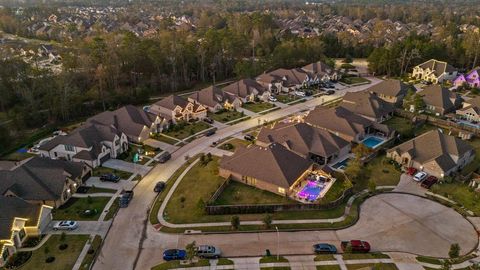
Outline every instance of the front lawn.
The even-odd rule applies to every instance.
[[[188,268],[195,267],[210,266],[210,264],[209,260],[205,259],[199,259],[198,262],[186,265],[180,264],[180,261],[171,261],[162,263],[151,268],[151,270],[165,270],[179,268]]]
[[[234,138],[232,139],[227,141],[219,146],[217,147],[220,149],[228,151],[235,152],[236,149],[241,146],[246,146],[250,144],[248,141],[236,138]]]
[[[257,113],[274,108],[275,107],[277,107],[273,104],[268,102],[260,102],[252,103],[254,102],[250,102],[248,103],[244,103],[242,107],[250,111]]]
[[[103,193],[112,193],[112,195],[118,191],[114,189],[105,188],[101,188],[92,186],[93,187],[88,187],[86,194]]]
[[[86,198],[70,198],[65,204],[54,210],[53,217],[54,220],[97,220],[104,209],[105,206],[111,198],[109,197],[88,197]],[[93,210],[97,212],[88,215],[84,214],[84,210]]]
[[[152,158],[162,151],[162,150],[158,148],[154,148],[146,145],[144,146],[130,145],[129,149],[118,157],[118,159],[123,160],[129,162],[133,162],[133,159],[136,153],[140,154],[139,155],[148,157]],[[138,161],[138,164],[144,165],[149,159],[144,157],[140,157],[142,158]]]
[[[24,270],[59,270],[72,269],[78,257],[89,238],[89,235],[66,235],[64,241],[61,240],[61,235],[52,235],[42,247],[34,251],[29,261],[19,269]],[[46,263],[47,257],[54,257],[54,261],[50,263]],[[68,244],[67,248],[63,250],[59,248],[61,244]]]
[[[285,197],[244,184],[237,182],[232,180],[218,198],[215,203],[217,205],[228,205],[251,204],[275,204],[294,203],[296,202]]]
[[[211,126],[206,123],[202,121],[196,121],[198,122],[189,123],[183,122],[170,126],[168,130],[163,133],[168,136],[173,137],[182,140],[195,134],[211,127]]]
[[[473,211],[477,216],[480,215],[480,193],[476,192],[469,187],[465,184],[460,183],[456,182],[448,183],[437,184],[432,186],[431,191],[455,201],[469,210]]]
[[[264,256],[261,258],[260,259],[260,264],[265,263],[284,263],[289,262],[287,261],[289,260],[282,256],[279,256],[279,257],[277,261],[277,256],[272,254],[271,256]]]
[[[120,198],[118,197],[117,197],[112,204],[108,210],[107,214],[105,216],[104,220],[107,221],[113,218],[118,211],[120,206],[119,207],[119,202]]]
[[[398,270],[398,269],[394,263],[378,263],[374,264],[348,264],[346,265],[348,270],[368,269],[371,269],[373,266],[373,269],[390,270]]]
[[[363,83],[370,83],[370,80],[367,79],[362,77],[357,77],[353,76],[351,77],[347,77],[343,76],[339,81],[349,85]]]
[[[281,94],[280,95],[276,95],[275,98],[277,98],[278,101],[282,103],[289,103],[299,99],[299,97],[295,95]]]
[[[395,168],[395,166],[389,162],[382,154],[370,161],[367,165],[367,169],[370,174],[370,179],[375,182],[377,186],[396,186],[400,180],[401,172]]]
[[[334,261],[336,260],[333,254],[318,254],[320,255],[316,255],[316,258],[315,256],[314,261]]]
[[[111,173],[120,177],[120,178],[125,180],[132,176],[132,173],[128,172],[122,171],[100,166],[93,169],[92,176],[99,177],[104,174],[108,174]]]
[[[153,134],[155,135],[151,135],[151,139],[152,138],[159,141],[164,142],[169,144],[174,145],[179,142],[179,141],[172,138],[167,137],[162,134]]]
[[[216,121],[223,123],[229,122],[243,117],[246,115],[242,112],[225,110],[223,110],[215,113],[208,113],[208,117]]]
[[[319,265],[321,266],[316,266],[316,270],[341,270],[340,266],[338,265]]]
[[[386,254],[380,253],[346,253],[344,254],[343,255],[343,260],[350,260],[369,259],[388,259],[391,257]]]

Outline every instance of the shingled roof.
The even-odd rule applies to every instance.
[[[237,97],[233,94],[228,93],[223,91],[219,88],[215,86],[211,86],[206,88],[205,88],[190,95],[190,98],[203,105],[205,105],[209,107],[214,107],[219,104],[221,105],[227,101],[231,104]]]
[[[307,65],[301,68],[303,69],[303,70],[312,74],[319,75],[330,74],[333,70],[331,67],[324,63],[320,61],[319,61]]]
[[[431,59],[419,65],[418,66],[423,69],[427,69],[427,68],[434,71],[435,76],[439,76],[446,72],[452,72],[456,70],[455,68],[443,61],[439,61],[434,59]]]
[[[311,77],[311,74],[299,68],[289,69],[285,69],[281,68],[261,75],[256,79],[268,83],[283,82],[287,85],[285,86],[300,85],[303,83],[307,76]]]
[[[171,95],[167,97],[166,97],[155,103],[155,105],[160,106],[158,107],[163,107],[168,109],[173,110],[178,106],[182,108],[185,108],[189,103],[189,101],[184,98],[180,97],[176,95]]]
[[[455,107],[455,105],[451,99],[456,99],[460,97],[457,94],[452,92],[445,88],[440,85],[434,84],[428,86],[422,91],[417,94],[423,97],[425,104],[444,109],[445,110],[449,110]]]
[[[382,117],[386,117],[394,111],[394,107],[389,103],[383,100],[374,94],[368,91],[362,91],[358,92],[347,92],[344,96],[340,106],[345,108],[354,113],[371,118],[378,119]]]
[[[28,226],[34,226],[37,224],[38,220],[42,207],[41,205],[31,204],[20,198],[14,197],[8,197],[0,195],[0,239],[10,239],[14,220],[17,218],[27,219],[26,224]]]
[[[407,91],[408,91],[409,87],[408,85],[399,80],[393,79],[389,79],[381,82],[366,89],[366,91],[372,92],[381,95],[389,96],[393,97],[397,97],[402,95],[406,95]]]
[[[293,185],[300,176],[312,166],[312,162],[290,151],[280,144],[272,144],[267,147],[262,147],[254,145],[246,148],[242,147],[238,149],[232,156],[223,156],[220,163],[221,168],[246,176],[253,177],[259,180],[267,182],[286,189]]]
[[[264,93],[266,90],[263,86],[256,81],[251,79],[242,79],[223,88],[222,90],[229,93],[239,97],[244,98],[252,94],[255,90],[260,94]]]

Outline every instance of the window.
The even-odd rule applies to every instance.
[[[74,151],[74,147],[71,145],[66,145],[64,146],[66,151],[74,152],[72,151]]]
[[[26,237],[26,233],[23,227],[19,232],[19,234],[18,234],[20,239],[22,240]]]
[[[6,261],[7,260],[9,256],[9,252],[7,248],[5,248],[2,254],[3,261]]]
[[[278,192],[282,194],[285,194],[285,189],[280,187],[278,187]]]

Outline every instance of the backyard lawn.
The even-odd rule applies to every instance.
[[[97,220],[104,209],[105,205],[107,204],[111,197],[91,197],[89,198],[70,198],[65,204],[54,210],[53,217],[54,220]],[[96,213],[89,215],[85,215],[82,213],[86,210],[92,210],[95,209]]]
[[[480,139],[475,139],[469,142],[469,144],[474,148],[475,152],[475,159],[469,164],[464,167],[461,172],[464,175],[468,175],[468,174],[477,170],[480,168]]]
[[[227,141],[219,146],[218,147],[219,149],[235,152],[236,149],[241,146],[246,146],[250,144],[248,141],[236,138],[234,138],[232,139]]]
[[[256,113],[264,111],[276,107],[274,104],[267,102],[260,102],[252,103],[254,102],[251,102],[243,104],[243,108]]]
[[[72,269],[78,257],[89,237],[88,235],[67,235],[63,243],[61,240],[61,235],[52,235],[42,247],[37,250],[33,251],[32,257],[30,259],[26,264],[18,269],[25,270],[59,270]],[[55,257],[54,261],[50,263],[45,262],[46,258],[51,256]],[[60,251],[59,246],[64,243],[69,246],[65,249]]]
[[[208,113],[208,117],[216,121],[224,123],[232,121],[240,118],[245,116],[243,112],[233,111],[224,110],[216,113]]]
[[[202,121],[196,121],[198,122],[188,123],[180,123],[171,127],[168,131],[164,132],[166,135],[182,140],[197,133],[206,129],[210,128],[211,126],[206,123]]]
[[[92,175],[98,177],[99,177],[104,174],[112,173],[120,177],[120,178],[125,180],[132,176],[132,173],[118,170],[113,169],[105,167],[97,167],[93,169],[93,171]]]
[[[227,205],[250,204],[273,204],[292,203],[296,202],[283,196],[278,195],[270,192],[255,188],[232,180],[218,198],[215,203],[217,205]]]
[[[456,182],[448,183],[437,184],[432,186],[431,191],[438,194],[457,202],[462,205],[469,210],[473,211],[476,215],[480,215],[480,194],[474,191],[465,184],[460,183]]]
[[[416,128],[410,120],[402,117],[395,116],[384,122],[382,123],[385,124],[396,131],[401,135],[402,141],[405,141],[422,134],[426,132],[434,129],[439,127],[437,127],[429,124],[425,124],[418,128]]]

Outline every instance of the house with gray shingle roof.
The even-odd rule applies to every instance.
[[[226,86],[221,89],[226,92],[236,96],[240,98],[243,103],[252,102],[257,98],[263,101],[267,101],[270,96],[270,92],[264,87],[256,81],[251,79],[242,79]]]
[[[362,91],[358,92],[347,92],[344,96],[342,101],[339,106],[345,108],[350,111],[366,118],[372,121],[375,121],[380,123],[392,117],[394,112],[394,108],[392,104],[385,101],[376,95],[368,91]]]
[[[11,256],[17,252],[17,249],[22,247],[24,241],[29,237],[37,237],[45,232],[48,225],[52,219],[51,212],[52,208],[42,204],[33,204],[17,197],[9,197],[0,195],[0,267],[3,267]]]
[[[456,110],[456,113],[459,117],[468,121],[475,122],[479,122],[480,120],[480,97],[477,96],[477,97],[467,100],[463,102],[463,107],[459,109]]]
[[[456,108],[460,107],[462,102],[462,98],[458,94],[451,91],[439,85],[429,85],[423,90],[416,94],[421,96],[425,104],[427,111],[434,113],[438,115],[444,115],[448,113],[452,112],[456,110]]]
[[[424,171],[429,174],[441,178],[459,170],[474,160],[475,155],[473,147],[464,141],[452,136],[446,135],[438,130],[432,130],[397,146],[392,148],[387,151],[387,156],[405,167],[413,167],[419,170]]]
[[[415,79],[422,80],[434,83],[440,83],[446,80],[452,80],[456,78],[457,74],[457,70],[446,62],[433,59],[432,59],[418,65],[413,68],[412,77]]]
[[[169,121],[173,123],[177,123],[179,121],[189,121],[195,119],[204,119],[207,115],[207,109],[202,105],[196,102],[192,102],[182,97],[175,95],[171,95],[155,103],[151,106],[149,111],[164,118]]]
[[[394,79],[388,79],[370,87],[365,90],[366,91],[373,93],[381,99],[396,106],[401,106],[404,98],[406,96],[409,86],[401,81]]]
[[[188,100],[193,103],[197,103],[200,104],[212,112],[217,112],[223,109],[229,110],[233,110],[241,107],[242,103],[241,99],[235,95],[228,92],[223,91],[219,88],[215,86],[211,86],[196,92],[189,96]]]
[[[334,80],[334,81],[338,80],[338,75],[336,71],[334,69],[323,62],[322,61],[318,61],[302,67],[303,70],[313,75],[315,77],[312,79],[316,82],[326,82]]]
[[[256,78],[257,82],[258,82],[265,87],[271,92],[276,93],[287,92],[293,91],[302,87],[303,86],[313,83],[313,75],[299,68],[289,69],[285,69],[281,68],[267,73],[262,74]]]

